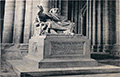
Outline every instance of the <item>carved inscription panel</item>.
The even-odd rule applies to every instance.
[[[84,42],[51,42],[51,55],[66,55],[79,54],[83,54],[84,50],[83,51]]]

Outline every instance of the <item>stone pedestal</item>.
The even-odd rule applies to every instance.
[[[29,52],[27,56],[25,58],[38,62],[38,68],[59,68],[78,67],[82,67],[95,66],[97,64],[96,61],[90,58],[90,41],[87,39],[88,38],[80,35],[68,36],[70,35],[65,36],[67,35],[48,35],[46,36],[36,36],[32,37],[29,41]]]

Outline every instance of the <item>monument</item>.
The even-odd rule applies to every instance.
[[[74,34],[74,29],[75,25],[73,22],[69,22],[71,21],[65,19],[65,17],[60,15],[60,12],[58,8],[52,8],[49,12],[48,14],[44,14],[43,11],[44,10],[42,6],[38,6],[38,7],[40,10],[38,13],[35,23],[36,28],[34,36],[30,39],[29,44],[29,50],[28,54],[25,58],[39,62],[38,63],[38,68],[59,68],[74,67],[95,66],[96,64],[95,60],[91,59],[90,56],[90,41],[87,37],[80,35]]]
[[[97,62],[93,59],[90,58],[90,40],[86,37],[82,35],[76,34],[75,35],[74,30],[75,25],[74,23],[70,21],[65,19],[65,17],[60,15],[60,12],[58,8],[52,8],[49,12],[48,14],[43,13],[44,10],[42,6],[38,6],[38,7],[40,10],[37,15],[35,22],[35,31],[33,36],[29,41],[29,50],[27,56],[24,57],[23,60],[15,62],[16,61],[10,61],[10,62],[18,71],[17,71],[18,74],[21,74],[21,72],[18,73],[19,70],[20,71],[25,72],[32,72],[39,71],[43,69],[51,69],[51,67],[54,71],[54,68],[66,68],[83,67],[88,67],[97,66]],[[16,65],[19,63],[21,63],[21,65]],[[29,68],[26,68],[27,67]]]

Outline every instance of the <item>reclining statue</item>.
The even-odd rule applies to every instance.
[[[36,30],[38,35],[53,34],[61,34],[70,35],[74,35],[74,31],[75,23],[71,22],[68,20],[67,21],[65,17],[60,15],[60,12],[58,8],[52,8],[49,12],[48,14],[43,13],[44,10],[42,6],[38,6],[39,10],[39,11],[36,18],[35,22]],[[36,32],[35,33],[36,35]]]

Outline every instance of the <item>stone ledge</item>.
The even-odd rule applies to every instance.
[[[84,59],[81,58],[77,59],[79,58],[75,59],[76,58],[72,59],[44,59],[40,62],[39,63],[39,68],[64,68],[77,67],[91,67],[99,65],[98,64],[94,59],[90,59],[86,58],[88,59],[82,58]]]
[[[19,77],[27,76],[31,76],[35,77],[39,76],[37,77],[44,76],[59,75],[68,75],[83,74],[97,74],[112,73],[116,73],[120,72],[120,67],[109,65],[102,65],[95,67],[78,67],[64,68],[45,68],[37,69],[39,68],[34,68],[34,65],[30,65],[30,67],[25,61],[21,60],[17,61],[13,60],[11,61],[7,61],[8,65],[12,68],[13,68],[13,69],[17,74]]]

